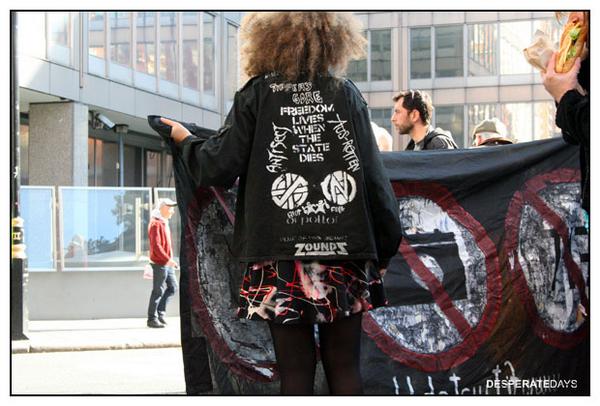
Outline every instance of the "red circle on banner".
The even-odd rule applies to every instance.
[[[204,210],[216,199],[219,203],[230,223],[234,221],[233,214],[224,201],[222,188],[200,188],[196,189],[194,197],[189,204],[187,212],[187,225],[185,229],[185,238],[187,245],[186,256],[188,268],[189,293],[193,314],[201,325],[204,334],[210,343],[212,349],[218,357],[233,373],[254,381],[267,383],[278,380],[279,376],[275,362],[250,362],[237,354],[229,345],[227,341],[223,336],[223,332],[218,329],[210,313],[199,283],[200,277],[198,268],[197,231]],[[265,374],[266,369],[269,373]]]
[[[431,200],[441,208],[448,216],[468,230],[485,258],[486,280],[486,302],[481,317],[476,326],[471,327],[460,310],[455,307],[451,299],[443,287],[422,263],[410,245],[404,242],[400,245],[399,251],[415,273],[425,282],[435,301],[461,334],[462,341],[445,351],[437,353],[419,353],[406,348],[385,332],[374,318],[368,313],[363,320],[363,330],[373,339],[380,350],[393,359],[414,368],[429,372],[443,371],[458,366],[474,355],[481,345],[489,336],[497,321],[500,309],[502,292],[501,275],[496,247],[481,224],[476,220],[462,207],[458,203],[446,188],[438,184],[427,182],[392,182],[396,197],[418,196]]]
[[[562,168],[557,170],[539,175],[529,180],[525,185],[522,191],[517,191],[510,202],[505,225],[505,250],[509,256],[518,249],[519,233],[523,208],[527,204],[536,210],[544,220],[554,228],[563,242],[563,246],[567,247],[568,235],[568,230],[562,219],[537,194],[552,184],[580,182],[580,170]],[[534,298],[531,292],[517,255],[513,255],[514,261],[514,267],[508,260],[508,268],[511,275],[514,288],[532,321],[535,334],[548,344],[561,349],[568,349],[577,345],[587,336],[589,329],[588,319],[573,332],[558,331],[547,325],[539,314]],[[573,261],[570,250],[564,250],[563,256],[569,276],[575,283],[582,297],[582,302],[589,312],[588,300],[585,291],[585,282],[580,267]]]

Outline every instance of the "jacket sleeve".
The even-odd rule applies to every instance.
[[[161,226],[158,222],[153,222],[150,226],[148,232],[149,239],[149,243],[151,248],[151,260],[156,263],[162,265],[167,263],[171,258],[167,251],[163,247],[167,244],[163,237],[162,233]]]
[[[427,149],[436,149],[434,150],[443,149],[455,149],[455,145],[453,145],[451,141],[447,138],[442,136],[438,136],[438,137],[433,138],[430,142]]]
[[[399,208],[389,178],[386,174],[370,123],[367,105],[357,89],[352,84],[350,89],[346,89],[352,116],[352,120],[356,136],[363,167],[367,199],[373,224],[373,230],[379,258],[379,267],[383,268],[387,267],[391,258],[396,255],[401,238],[401,226],[399,218]]]
[[[257,99],[252,96],[252,87],[250,86],[242,92],[236,92],[233,105],[223,125],[214,136],[205,141],[198,140],[191,136],[187,137],[179,146],[182,160],[193,180],[197,186],[216,186],[231,187],[237,178],[246,171],[254,133],[256,120],[255,115],[256,110],[253,105]]]
[[[575,90],[570,90],[562,97],[557,107],[556,120],[556,125],[561,128],[564,141],[570,144],[578,145],[585,144],[589,145],[590,139],[590,114],[589,97],[583,96]]]

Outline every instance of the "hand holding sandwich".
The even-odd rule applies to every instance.
[[[555,65],[559,54],[556,51],[551,57],[545,72],[540,72],[545,89],[550,93],[556,102],[560,102],[565,93],[572,89],[576,89],[581,92],[579,84],[577,80],[577,76],[579,72],[581,64],[581,59],[577,56],[571,69],[565,73],[557,73],[555,70]]]

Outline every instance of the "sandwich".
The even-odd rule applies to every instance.
[[[567,73],[573,66],[577,57],[581,57],[584,52],[586,42],[588,37],[589,25],[587,17],[587,13],[584,13],[584,18],[570,18],[568,23],[564,26],[560,41],[560,45],[555,66],[555,71],[558,73]]]

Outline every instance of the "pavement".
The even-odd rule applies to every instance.
[[[147,328],[145,318],[100,319],[94,320],[73,320],[29,321],[28,325],[27,340],[11,340],[11,350],[12,354],[29,353],[79,351],[167,348],[180,347],[180,324],[179,317],[166,317],[167,326],[163,328]]]

